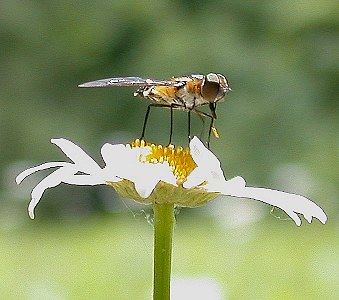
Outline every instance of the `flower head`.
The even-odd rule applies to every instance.
[[[123,196],[128,197],[145,204],[158,203],[172,203],[178,206],[193,207],[201,205],[215,198],[220,194],[234,197],[254,199],[282,209],[291,217],[298,226],[302,223],[297,213],[302,214],[309,223],[314,217],[325,223],[327,218],[323,210],[312,201],[302,196],[270,189],[247,187],[244,179],[239,176],[226,180],[217,157],[195,136],[191,141],[188,148],[150,144],[142,140],[136,140],[130,144],[125,145],[121,144],[112,145],[107,143],[101,147],[101,152],[105,165],[102,169],[96,162],[77,145],[65,139],[52,139],[51,142],[58,146],[72,162],[48,162],[26,170],[17,176],[16,180],[18,184],[26,177],[38,171],[53,168],[58,168],[45,178],[33,188],[31,195],[31,201],[28,209],[30,217],[34,219],[34,209],[40,200],[45,190],[63,183],[78,185],[95,185],[106,184],[115,188],[117,192]]]

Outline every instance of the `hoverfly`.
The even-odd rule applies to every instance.
[[[148,107],[145,116],[141,137],[141,139],[144,139],[146,127],[151,107],[166,107],[171,109],[171,119],[169,145],[171,144],[173,127],[173,109],[180,109],[188,112],[188,137],[190,141],[190,124],[191,110],[202,117],[207,117],[211,119],[208,136],[208,147],[212,130],[217,135],[216,129],[214,127],[214,122],[217,117],[216,112],[216,108],[217,102],[223,100],[226,94],[231,90],[226,77],[220,74],[210,73],[206,75],[192,75],[180,77],[173,77],[168,80],[146,79],[138,77],[121,77],[104,79],[83,83],[78,86],[84,88],[127,86],[135,86],[140,87],[135,91],[134,96],[139,96],[147,99],[152,102]],[[209,114],[199,110],[197,108],[204,105],[208,105],[211,113]]]

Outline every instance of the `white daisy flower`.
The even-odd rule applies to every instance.
[[[136,140],[130,144],[105,144],[101,149],[101,154],[106,166],[102,168],[78,146],[63,138],[50,140],[61,149],[72,162],[48,162],[26,170],[17,176],[16,181],[19,185],[26,177],[38,171],[53,168],[58,168],[45,178],[32,190],[30,203],[28,209],[30,217],[34,219],[34,210],[45,190],[63,183],[78,185],[95,185],[106,184],[111,186],[122,196],[131,198],[138,202],[146,204],[157,203],[172,203],[178,206],[187,207],[193,207],[201,205],[215,198],[220,194],[228,196],[257,200],[282,209],[290,216],[297,225],[301,226],[301,220],[298,213],[303,215],[307,221],[311,223],[313,216],[323,223],[327,222],[327,217],[323,210],[312,201],[303,196],[265,188],[247,187],[244,179],[239,176],[226,180],[217,157],[195,136],[187,148],[149,144],[142,140]]]

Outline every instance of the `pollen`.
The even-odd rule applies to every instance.
[[[178,184],[181,184],[186,181],[186,180],[189,175],[197,166],[192,157],[190,151],[188,147],[184,148],[180,146],[175,146],[171,144],[166,146],[153,144],[140,139],[136,139],[130,144],[132,148],[140,148],[147,147],[150,149],[150,153],[145,156],[140,158],[142,161],[155,164],[159,163],[163,163],[167,162],[176,178]]]

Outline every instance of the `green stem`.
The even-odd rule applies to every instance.
[[[153,206],[154,214],[154,281],[153,300],[170,300],[170,290],[171,268],[172,240],[174,221],[175,221],[174,214],[174,208],[173,204],[166,203],[160,204],[155,203]]]

